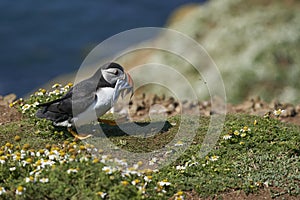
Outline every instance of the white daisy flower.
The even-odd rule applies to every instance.
[[[11,171],[15,171],[16,169],[16,167],[12,167],[8,169]]]
[[[22,113],[24,113],[28,110],[30,109],[31,105],[30,104],[26,104],[22,106]]]
[[[166,180],[164,180],[159,182],[158,181],[158,185],[162,187],[165,186],[169,186],[172,184]]]
[[[132,181],[131,183],[132,185],[136,185],[141,182],[140,181],[139,179],[138,179],[136,179]]]
[[[154,165],[158,160],[158,159],[154,157],[149,161],[149,165]]]
[[[0,187],[0,195],[4,194],[5,192],[6,194],[6,191],[4,187]]]
[[[18,186],[16,190],[16,195],[22,195],[26,190],[26,188],[21,186]]]
[[[6,156],[0,156],[0,163],[3,164],[6,162]]]
[[[42,183],[48,183],[49,181],[49,179],[47,178],[41,178],[39,181]]]
[[[228,140],[232,138],[232,136],[228,134],[224,135],[223,138],[224,140]]]
[[[111,174],[116,170],[110,166],[104,166],[102,169],[102,171],[106,172],[106,174]]]
[[[26,177],[25,180],[26,183],[32,182],[36,182],[35,181],[34,177],[30,176],[31,177]]]
[[[51,87],[54,88],[58,88],[62,86],[61,84],[56,83]]]
[[[105,196],[108,194],[104,192],[97,192],[97,195],[101,197],[102,199],[106,197]]]
[[[145,176],[144,179],[146,182],[151,182],[152,180],[152,176],[148,175],[149,176]]]
[[[77,173],[79,171],[77,169],[71,168],[67,170],[67,172],[68,174],[73,173]]]
[[[39,105],[39,102],[34,102],[32,105],[32,107],[35,107]]]
[[[183,146],[185,144],[181,141],[177,141],[175,145],[173,146]]]
[[[185,170],[186,168],[186,166],[182,166],[178,165],[177,167],[176,165],[176,170]]]
[[[279,109],[278,110],[274,110],[273,113],[276,117],[279,117],[284,111],[285,113],[285,110]]]
[[[214,161],[213,162],[218,160],[219,158],[220,157],[215,155],[213,157],[212,155],[209,159],[210,161]]]

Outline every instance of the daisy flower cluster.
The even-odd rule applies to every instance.
[[[66,163],[75,162],[92,159],[91,156],[92,149],[90,145],[84,146],[79,146],[78,148],[75,142],[71,143],[66,140],[63,145],[59,147],[55,145],[46,145],[45,148],[36,150],[31,148],[30,144],[26,144],[22,145],[22,147],[18,144],[7,143],[3,146],[0,147],[0,167],[2,172],[9,177],[16,173],[22,172],[22,176],[24,176],[23,183],[34,183],[39,182],[44,184],[49,182],[51,180],[49,178],[44,176],[43,173],[54,168],[58,165]],[[22,195],[26,191],[26,187],[20,185],[16,187],[15,194],[17,195]],[[0,195],[5,193],[9,189],[2,186],[0,186]],[[87,152],[78,158],[79,157],[74,156],[79,153],[84,148]],[[20,139],[16,136],[15,140],[19,141]]]
[[[230,130],[227,134],[223,135],[222,139],[225,141],[226,141],[235,142],[233,143],[239,142],[242,146],[244,143],[243,141],[239,141],[243,138],[248,137],[246,136],[251,136],[251,128],[250,130],[249,126],[244,126],[239,129],[234,130]],[[253,123],[254,127],[257,123],[257,120],[256,119]]]
[[[153,175],[159,170],[143,169],[140,167],[144,164],[140,161],[130,167],[125,160],[114,158],[108,155],[103,155],[102,151],[89,144],[81,145],[75,142],[64,141],[64,143],[59,145],[47,145],[43,148],[39,149],[34,149],[28,144],[24,144],[24,145],[8,143],[0,147],[0,162],[1,176],[5,178],[13,177],[17,174],[22,177],[17,186],[2,182],[3,185],[0,184],[0,196],[8,193],[12,193],[16,196],[26,195],[29,189],[33,187],[33,185],[39,184],[39,187],[47,187],[47,184],[53,183],[56,181],[49,173],[57,168],[64,169],[61,173],[63,173],[69,176],[73,176],[81,173],[84,169],[81,165],[93,165],[98,169],[98,173],[108,177],[112,180],[119,178],[120,182],[116,183],[126,187],[135,188],[136,192],[144,196],[149,196],[147,190],[154,190],[158,193],[165,194],[168,190],[172,183],[165,179],[153,181]],[[105,198],[110,195],[108,190],[103,190],[101,191],[95,191],[95,195],[101,198]],[[183,195],[178,195],[178,199],[183,199]],[[67,168],[62,166],[71,166]]]

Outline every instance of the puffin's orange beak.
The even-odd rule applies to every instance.
[[[129,73],[125,73],[127,77],[127,81],[130,86],[134,87],[133,81]]]
[[[125,72],[127,81],[130,86],[132,87],[131,92],[131,94],[130,99],[131,99],[134,93],[133,87],[134,89],[134,84],[132,79],[129,73]]]

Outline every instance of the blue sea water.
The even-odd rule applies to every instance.
[[[174,9],[183,4],[195,2],[203,2],[206,0],[178,0],[164,1],[142,0],[74,0],[70,1],[56,0],[47,1],[29,0],[20,1],[0,0],[0,95],[4,95],[11,92],[15,93],[20,97],[25,95],[33,89],[60,75],[75,71],[79,68],[86,54],[95,46],[109,37],[126,30],[134,28],[151,26],[160,27],[164,25],[168,17]]]

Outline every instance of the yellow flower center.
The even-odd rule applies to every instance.
[[[126,186],[130,183],[127,181],[121,181],[121,184],[125,186]]]
[[[17,188],[18,192],[22,192],[24,188],[22,186],[18,186]]]

